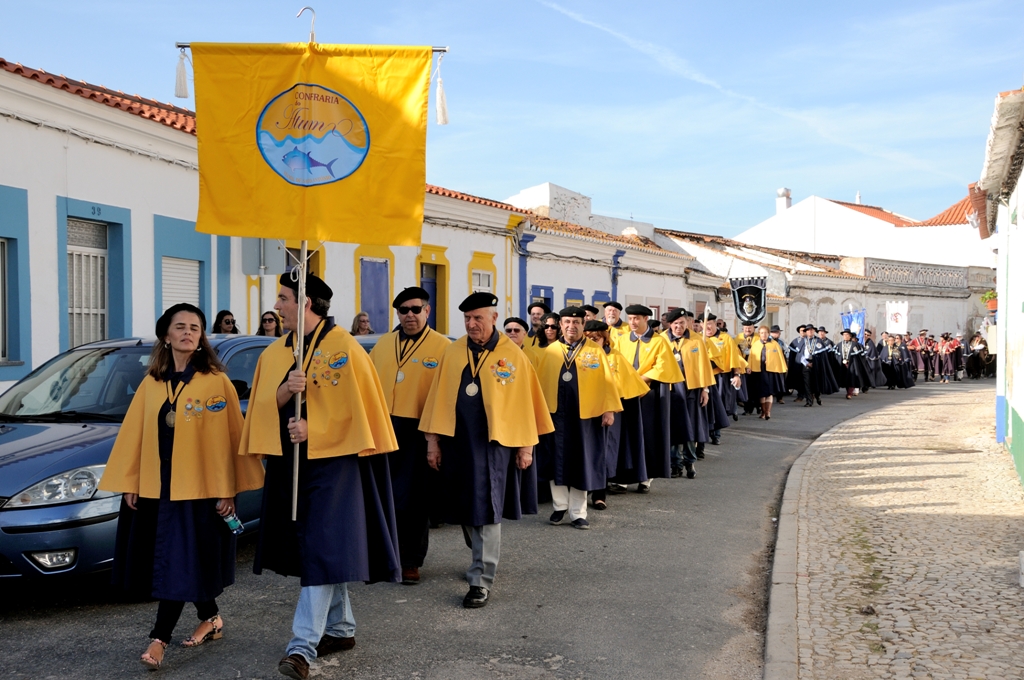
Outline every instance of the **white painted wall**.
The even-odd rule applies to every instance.
[[[783,249],[856,257],[870,257],[956,266],[995,266],[994,243],[979,240],[977,230],[965,224],[941,227],[898,227],[823,198],[811,196],[736,236],[736,240],[751,244]]]

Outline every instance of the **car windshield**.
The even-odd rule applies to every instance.
[[[61,354],[34,371],[0,397],[0,418],[6,416],[21,420],[74,418],[121,422],[149,365],[150,347],[109,348],[110,347],[74,350]]]

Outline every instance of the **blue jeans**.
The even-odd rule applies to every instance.
[[[316,647],[324,634],[334,637],[354,637],[356,624],[352,612],[346,583],[336,584],[302,587],[296,607],[293,623],[293,637],[286,648],[286,655],[299,654],[311,661],[317,657]]]
[[[679,470],[683,468],[684,462],[694,463],[697,460],[695,452],[696,448],[696,442],[688,442],[682,445],[676,445],[671,447],[671,465],[673,469]]]

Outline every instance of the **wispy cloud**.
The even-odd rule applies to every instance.
[[[910,154],[881,146],[852,140],[845,131],[835,129],[835,124],[815,114],[774,105],[724,86],[692,65],[689,61],[667,47],[629,36],[548,0],[536,0],[541,4],[580,24],[602,32],[625,44],[632,49],[650,58],[666,70],[695,83],[711,88],[725,96],[748,104],[759,109],[798,123],[813,131],[820,138],[830,143],[865,155],[938,176],[957,183],[963,183],[963,178],[954,175]]]

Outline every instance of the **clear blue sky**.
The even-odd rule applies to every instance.
[[[1024,82],[1024,5],[1020,1],[946,2],[614,2],[573,0],[312,2],[318,13],[318,42],[450,45],[443,67],[451,125],[429,128],[427,178],[433,184],[500,200],[547,180],[592,196],[594,212],[652,222],[663,227],[732,235],[774,214],[775,189],[787,185],[797,201],[811,194],[850,201],[859,190],[864,201],[923,220],[965,196],[967,183],[978,180],[995,96]],[[132,93],[172,102],[177,41],[295,42],[308,38],[308,16],[293,18],[303,1],[0,1],[0,58]]]

